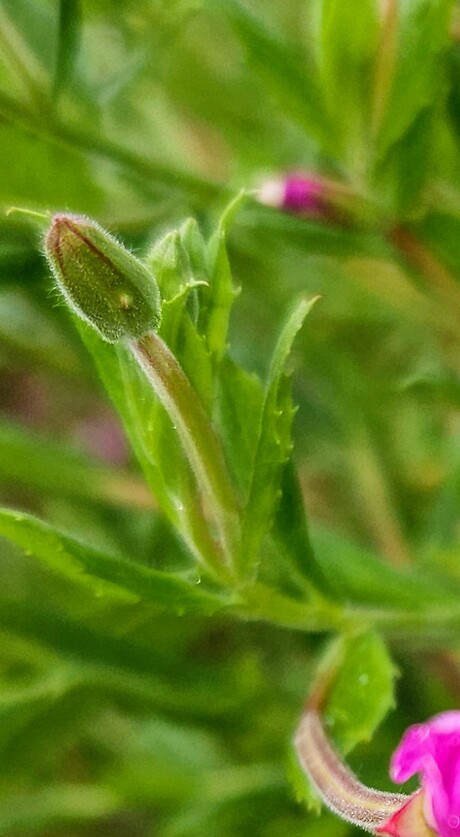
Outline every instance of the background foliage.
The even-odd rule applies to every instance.
[[[0,614],[0,835],[142,835],[146,837],[342,835],[351,829],[327,814],[308,813],[301,798],[310,796],[290,759],[289,742],[319,658],[328,646],[327,623],[309,623],[315,634],[292,629],[303,606],[280,567],[267,578],[294,599],[291,629],[274,599],[252,611],[224,606],[219,592],[201,585],[170,519],[159,512],[88,353],[56,293],[41,255],[38,230],[27,216],[4,213],[12,206],[87,213],[120,236],[139,255],[192,214],[209,240],[228,201],[242,188],[253,190],[274,173],[303,169],[343,185],[345,223],[293,217],[248,200],[228,225],[227,240],[234,285],[241,288],[229,323],[232,360],[267,381],[273,349],[294,297],[321,294],[294,346],[294,452],[316,557],[309,562],[298,497],[286,481],[277,523],[287,566],[312,580],[342,612],[358,613],[369,633],[341,637],[343,668],[332,690],[326,716],[338,743],[350,756],[363,781],[384,788],[389,754],[406,724],[458,704],[460,446],[458,441],[460,272],[460,54],[456,5],[450,0],[360,0],[359,9],[341,0],[81,0],[3,0],[0,9],[0,297]],[[384,640],[399,665],[398,707],[368,741],[392,704],[394,671]],[[150,450],[145,415],[133,418],[144,434],[135,451]],[[243,483],[246,476],[235,447],[235,472]],[[226,374],[244,387],[233,365]]]

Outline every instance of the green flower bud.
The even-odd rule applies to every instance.
[[[56,214],[53,219],[45,239],[45,254],[60,290],[73,311],[97,330],[105,341],[114,342],[124,338],[138,338],[159,326],[161,310],[160,293],[154,276],[145,265],[130,253],[112,236],[104,230],[94,221],[82,216],[67,214]]]

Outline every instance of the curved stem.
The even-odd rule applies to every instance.
[[[337,754],[326,737],[320,717],[315,710],[307,709],[303,714],[295,738],[295,746],[301,765],[318,794],[329,808],[348,822],[372,832],[387,822],[392,815],[398,811],[409,801],[410,797],[403,794],[383,792],[369,788],[362,784]]]

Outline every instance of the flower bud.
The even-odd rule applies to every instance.
[[[94,221],[82,216],[67,214],[56,214],[53,219],[45,239],[45,254],[54,274],[58,287],[74,312],[96,329],[105,341],[114,342],[124,338],[137,338],[158,327],[161,311],[160,293],[154,276],[145,265],[130,253],[112,236],[104,230]]]
[[[283,178],[266,181],[262,186],[259,193],[259,198],[262,203],[296,214],[303,214],[317,216],[323,215],[327,198],[325,183],[317,177],[296,174],[292,174]]]

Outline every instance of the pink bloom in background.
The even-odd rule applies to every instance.
[[[325,185],[321,180],[312,176],[293,174],[282,178],[270,180],[263,184],[259,192],[259,198],[262,203],[297,214],[307,214],[320,215],[324,213],[324,207]]]
[[[404,735],[392,758],[390,769],[391,778],[396,783],[402,783],[418,773],[421,779],[424,816],[428,825],[439,837],[460,837],[460,711],[449,711],[436,716],[428,722],[410,727]],[[394,816],[382,831],[397,835],[401,832]]]

